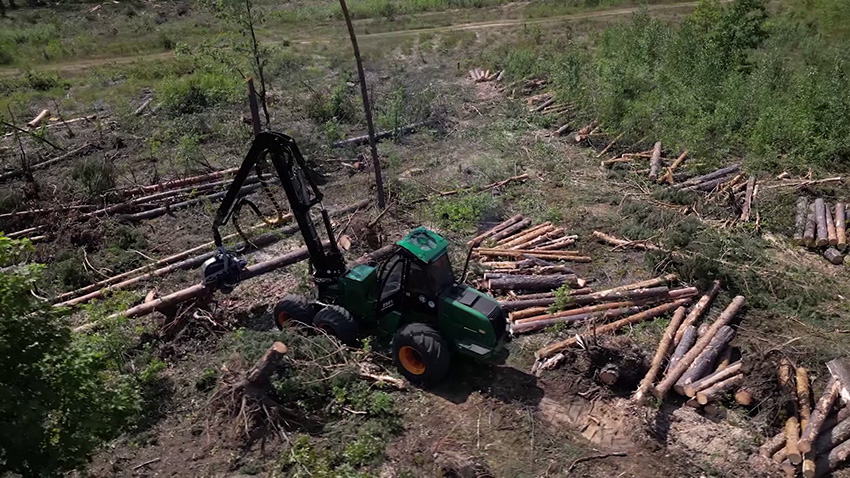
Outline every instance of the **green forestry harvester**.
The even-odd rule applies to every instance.
[[[507,334],[505,313],[494,298],[455,280],[447,250],[448,243],[443,237],[423,227],[416,228],[394,246],[392,254],[377,267],[364,264],[348,268],[334,238],[328,213],[321,204],[322,196],[293,139],[281,133],[261,132],[256,138],[227,193],[213,221],[213,231],[218,253],[204,265],[204,284],[228,289],[237,283],[245,263],[225,248],[218,230],[246,202],[257,212],[257,208],[243,197],[240,190],[253,169],[266,157],[270,160],[282,185],[309,253],[315,290],[315,297],[285,296],[273,308],[275,323],[281,328],[300,323],[323,329],[348,345],[356,342],[362,330],[375,330],[392,336],[392,355],[399,372],[414,384],[425,386],[433,385],[443,379],[449,370],[451,355],[456,354],[482,359],[494,359],[502,355]],[[323,244],[310,213],[314,205],[318,205],[329,243]]]

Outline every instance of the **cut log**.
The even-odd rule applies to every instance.
[[[617,381],[619,377],[619,367],[614,363],[608,363],[600,370],[599,374],[599,378],[601,382],[609,386],[614,385]]]
[[[838,423],[833,428],[821,432],[821,433],[813,444],[812,450],[815,454],[820,455],[827,453],[832,449],[850,438],[850,419],[845,418],[844,420]]]
[[[836,246],[838,244],[838,240],[836,228],[834,220],[833,212],[829,204],[825,204],[825,217],[827,232],[828,245],[832,246]]]
[[[153,98],[154,97],[148,97],[148,98],[144,100],[140,106],[133,112],[134,116],[140,116],[150,104],[152,102]]]
[[[591,328],[586,335],[593,335],[613,332],[627,325],[633,325],[640,322],[658,317],[683,305],[687,304],[691,299],[687,298],[660,305],[651,309],[632,315],[609,324],[602,325]],[[547,358],[573,345],[577,342],[577,337],[572,337],[565,340],[548,345],[538,350],[535,355],[538,360]]]
[[[606,153],[613,147],[615,143],[623,137],[624,133],[621,132],[618,136],[613,139],[603,150],[598,153],[596,157],[599,158],[603,156]]]
[[[706,388],[697,392],[696,397],[699,404],[705,405],[713,401],[717,401],[722,394],[737,387],[743,383],[744,379],[744,375],[740,373],[729,377]]]
[[[483,267],[495,270],[500,269],[513,269],[518,270],[527,268],[534,267],[534,262],[530,260],[522,260],[520,261],[500,261],[482,262],[478,263]]]
[[[467,246],[472,247],[476,246],[489,237],[523,220],[523,215],[516,215],[471,239],[467,244]]]
[[[828,454],[819,456],[816,461],[815,477],[823,476],[835,470],[850,457],[850,439],[833,448]]]
[[[681,395],[685,394],[685,386],[708,375],[712,369],[715,361],[724,348],[725,349],[734,337],[735,333],[734,329],[728,326],[724,326],[719,329],[711,340],[679,379],[674,386],[675,391]]]
[[[834,220],[836,229],[837,241],[836,248],[843,252],[847,244],[846,231],[845,203],[837,202],[835,208],[835,218]]]
[[[542,329],[560,323],[573,323],[594,320],[608,321],[610,319],[636,313],[640,311],[640,307],[635,306],[615,308],[609,308],[607,303],[602,306],[597,306],[603,309],[609,309],[579,314],[561,315],[551,318],[539,318],[535,317],[519,320],[511,325],[511,333],[514,335]]]
[[[798,411],[800,422],[800,428],[804,430],[811,416],[811,390],[809,382],[808,373],[806,369],[802,367],[796,367],[796,394],[798,402]]]
[[[814,203],[809,205],[808,210],[805,229],[804,230],[804,244],[808,247],[814,247],[816,242],[816,238],[817,224],[815,213],[815,207]]]
[[[661,369],[662,363],[667,356],[672,345],[677,330],[684,319],[686,312],[685,307],[681,307],[675,310],[674,315],[664,332],[661,339],[648,371],[639,386],[633,397],[634,401],[640,404],[644,403],[655,379]]]
[[[582,288],[587,282],[573,274],[560,274],[558,275],[543,275],[539,276],[531,275],[508,275],[487,281],[489,290],[554,290],[564,285],[568,285],[573,288]]]
[[[670,370],[674,368],[681,359],[694,345],[698,337],[697,328],[692,325],[686,328],[679,342],[676,346],[675,350],[669,361],[667,369]]]
[[[197,204],[212,201],[216,201],[222,199],[229,191],[219,192],[180,202],[160,207],[137,213],[120,215],[119,219],[129,221],[137,221],[155,218],[169,213],[176,210],[184,209]],[[239,192],[238,197],[243,197],[263,186],[259,183],[245,186]]]
[[[833,247],[828,247],[830,248],[825,249],[823,253],[823,257],[827,260],[834,265],[839,265],[843,263],[844,259],[843,254]]]
[[[740,219],[741,221],[748,222],[749,220],[753,196],[754,191],[756,182],[756,175],[751,175],[748,180],[746,188],[745,198]]]
[[[575,244],[576,240],[574,237],[564,237],[542,244],[535,248],[540,251],[553,250],[558,250]]]
[[[787,419],[785,428],[786,438],[786,443],[785,447],[787,458],[792,464],[797,465],[802,462],[802,453],[798,448],[798,444],[800,437],[800,429],[798,420],[796,416],[792,416]]]
[[[827,368],[831,375],[839,384],[839,393],[844,403],[850,402],[850,390],[847,389],[847,384],[850,384],[850,365],[846,359],[842,358],[836,358],[827,363]]]
[[[677,345],[683,334],[685,329],[695,323],[705,312],[709,308],[719,292],[721,284],[720,280],[715,280],[709,289],[692,308],[685,319],[677,332],[674,340],[674,344]]]
[[[753,403],[753,392],[748,386],[743,386],[737,390],[734,396],[735,402],[742,406],[751,406]]]
[[[474,251],[482,256],[499,257],[513,257],[517,258],[528,257],[563,261],[570,262],[592,262],[592,258],[588,256],[579,256],[577,251],[573,252],[569,251],[534,251],[495,249],[483,249],[479,248]]]
[[[677,281],[679,276],[676,274],[667,274],[667,275],[633,283],[626,284],[608,289],[599,293],[602,296],[613,293],[617,293],[625,291],[649,288],[659,286]]]
[[[631,241],[620,239],[598,231],[593,231],[593,236],[603,242],[619,247],[629,247],[647,250],[660,250],[660,248],[650,243],[639,241]]]
[[[815,456],[810,454],[806,454],[803,461],[802,466],[802,473],[804,478],[814,478],[816,474],[816,467]]]
[[[49,110],[43,109],[38,115],[26,124],[30,128],[36,128],[47,118],[49,114]]]
[[[806,227],[808,212],[808,202],[806,197],[801,197],[797,199],[794,234],[793,239],[796,244],[801,246],[805,244],[804,235],[806,231]]]
[[[732,364],[733,352],[736,349],[733,347],[727,347],[721,354],[718,358],[717,364],[715,369],[715,373],[724,370]]]
[[[510,322],[514,322],[523,319],[534,317],[543,316],[548,314],[549,308],[547,307],[534,307],[509,313]]]
[[[551,222],[545,222],[532,227],[527,230],[523,231],[519,234],[509,237],[504,238],[496,242],[498,248],[506,248],[515,243],[522,242],[527,236],[535,234],[539,230],[552,226]]]
[[[499,232],[493,234],[489,239],[494,241],[498,241],[502,239],[510,237],[526,228],[531,225],[532,222],[531,219],[523,219],[523,220],[513,225],[506,228]]]
[[[563,228],[558,228],[552,225],[548,225],[528,234],[522,236],[508,243],[498,246],[499,248],[503,248],[523,250],[529,250],[530,248],[529,244],[538,239],[543,238],[544,241],[563,234]]]
[[[686,158],[689,152],[686,149],[672,164],[667,170],[664,176],[658,179],[659,184],[666,182],[669,184],[674,184],[674,172]]]
[[[782,431],[764,442],[759,449],[759,455],[766,458],[771,458],[775,453],[784,448],[785,444],[785,434],[784,429]]]
[[[662,143],[659,141],[655,143],[650,161],[650,166],[649,181],[656,181],[662,165],[661,163]]]
[[[816,238],[815,245],[818,247],[826,246],[829,242],[828,237],[828,233],[826,219],[826,207],[823,198],[817,198],[814,203],[815,210],[816,232]]]
[[[569,133],[572,129],[571,124],[567,123],[558,128],[555,132],[555,136],[562,136]]]
[[[519,243],[510,246],[511,249],[531,249],[538,250],[538,246],[549,242],[556,239],[562,239],[565,232],[563,228],[558,227],[554,227],[548,231],[536,236]]]
[[[697,190],[706,192],[710,192],[715,190],[718,186],[728,181],[729,176],[733,173],[729,173],[729,174],[707,181],[691,186],[681,189],[684,191],[693,191]]]
[[[498,269],[494,271],[502,274],[517,275],[540,275],[563,274],[574,274],[574,270],[570,267],[561,265],[555,266],[535,266],[523,269]]]
[[[719,178],[723,178],[740,170],[740,164],[737,163],[730,166],[722,168],[710,173],[700,176],[695,177],[681,183],[673,185],[673,187],[682,189],[687,188],[694,187],[701,184],[706,183]]]
[[[608,302],[634,300],[654,298],[665,299],[674,299],[691,297],[696,294],[696,288],[686,288],[670,290],[666,287],[658,287],[656,288],[640,289],[611,293],[605,291],[577,294],[573,293],[569,294],[572,298],[567,305],[571,307],[587,305],[597,302]],[[506,310],[519,310],[531,307],[540,307],[550,305],[555,303],[556,299],[553,297],[549,298],[544,298],[527,300],[505,301],[499,303]]]
[[[708,345],[720,329],[728,324],[734,317],[744,304],[745,300],[744,296],[737,296],[733,300],[712,325],[708,332],[699,338],[695,344],[669,372],[665,378],[656,387],[656,397],[662,400],[669,390],[679,379]]]
[[[197,176],[174,180],[163,183],[145,186],[141,186],[120,191],[122,197],[134,196],[143,194],[147,194],[174,189],[192,185],[205,183],[217,179],[234,174],[240,168],[230,168],[211,173]]]
[[[409,134],[415,132],[416,130],[432,124],[431,120],[419,122],[375,134],[374,138],[377,141],[392,137],[396,137]],[[364,145],[369,143],[369,134],[336,141],[332,144],[333,148],[338,148],[350,146],[357,146]]]
[[[737,361],[737,362],[723,369],[684,386],[684,392],[687,397],[695,397],[700,391],[708,388],[728,378],[738,374],[741,370],[742,366],[742,361]]]
[[[795,389],[792,379],[795,375],[795,367],[787,357],[782,357],[780,360],[777,371],[777,380],[780,387],[784,388],[788,393],[794,395]]]
[[[802,453],[806,453],[810,452],[812,448],[812,444],[818,436],[823,425],[832,408],[834,402],[839,394],[842,387],[838,380],[832,377],[826,386],[825,390],[819,399],[814,409],[806,426],[801,435],[797,446]]]

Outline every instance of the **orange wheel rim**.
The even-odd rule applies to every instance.
[[[399,360],[402,366],[409,372],[416,375],[420,375],[424,374],[426,370],[426,366],[419,352],[414,348],[410,346],[402,346],[398,352]]]

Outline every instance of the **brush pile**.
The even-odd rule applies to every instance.
[[[797,200],[795,223],[794,242],[800,245],[819,252],[826,259],[832,264],[839,265],[844,261],[844,252],[847,246],[846,228],[847,212],[844,203],[839,202],[833,207],[821,198],[816,199],[810,203],[806,197],[801,197]]]
[[[801,475],[806,478],[825,476],[835,470],[850,457],[850,407],[839,408],[839,395],[845,404],[850,398],[850,392],[844,384],[850,382],[850,369],[846,360],[838,358],[826,364],[831,377],[813,408],[812,391],[807,370],[802,367],[796,367],[786,358],[779,363],[778,378],[780,387],[786,390],[788,399],[786,405],[787,418],[780,432],[763,443],[759,449],[759,455],[780,464],[787,477]]]

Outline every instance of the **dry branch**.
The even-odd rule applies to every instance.
[[[618,136],[613,139],[603,150],[598,153],[596,157],[599,158],[601,157],[611,149],[614,145],[619,140],[623,137],[624,133],[621,132]]]
[[[689,153],[686,149],[672,164],[667,170],[664,176],[658,179],[659,184],[665,182],[670,184],[674,184],[674,172],[681,164],[686,158]]]

